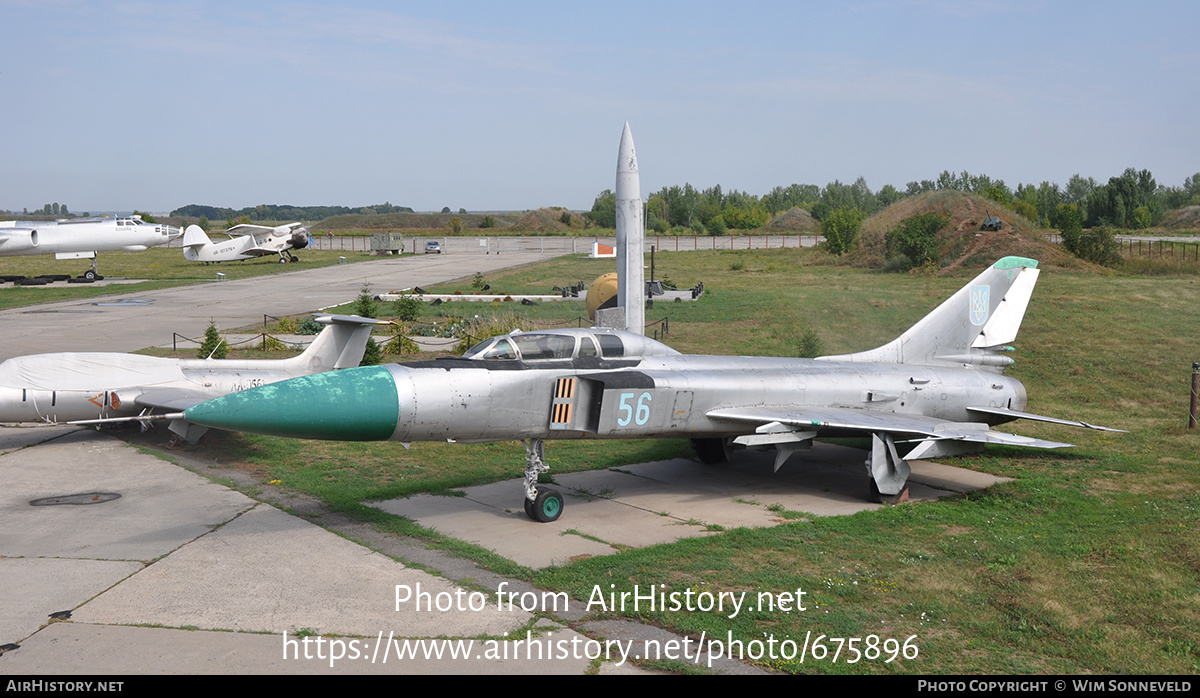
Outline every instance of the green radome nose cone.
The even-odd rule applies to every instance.
[[[391,373],[381,365],[334,371],[296,378],[226,395],[194,406],[185,411],[185,419],[196,424],[221,429],[295,438],[354,441],[387,440],[396,428],[399,410],[398,394]]]

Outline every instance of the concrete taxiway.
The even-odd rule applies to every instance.
[[[0,496],[0,584],[6,599],[0,611],[1,644],[21,645],[0,655],[0,673],[50,675],[86,673],[584,673],[592,664],[586,657],[542,662],[487,656],[486,640],[524,637],[533,626],[531,613],[490,604],[460,612],[419,611],[414,603],[396,605],[397,585],[439,600],[457,594],[459,587],[444,578],[411,567],[104,434],[84,429],[0,429],[0,477],[6,484]],[[476,641],[466,656],[435,662],[424,657],[425,647],[384,642],[391,635],[396,638],[458,638]],[[543,631],[568,640],[575,635],[568,628],[552,625]],[[342,643],[317,646],[316,639],[336,634]],[[419,656],[400,659],[395,652],[414,652]]]
[[[354,300],[364,283],[370,283],[375,293],[416,286],[426,286],[458,278],[541,261],[554,255],[531,253],[496,255],[450,255],[391,257],[232,281],[210,282],[174,288],[44,304],[0,311],[0,326],[11,330],[0,334],[0,358],[36,353],[71,351],[111,351],[126,352],[169,343],[174,332],[191,337],[201,336],[211,320],[221,329],[261,323],[264,314],[279,316],[304,313]]]

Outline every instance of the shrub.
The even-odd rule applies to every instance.
[[[822,234],[826,237],[825,249],[832,254],[839,256],[849,251],[853,246],[864,216],[857,208],[843,207],[830,212],[822,219],[821,224]]]
[[[412,294],[403,294],[394,302],[394,313],[402,322],[411,322],[416,320],[419,314],[423,304],[420,297]]]
[[[1115,266],[1121,261],[1119,242],[1116,240],[1113,229],[1102,227],[1089,230],[1079,235],[1076,255],[1084,260],[1105,266]]]
[[[1015,212],[1032,222],[1038,222],[1038,212],[1036,207],[1028,202],[1023,200],[1015,200],[1010,206]]]
[[[400,354],[411,354],[420,352],[420,347],[410,338],[406,334],[408,328],[398,325],[392,327],[393,333],[391,337],[385,344],[383,348],[383,353]]]
[[[950,222],[948,216],[935,212],[928,212],[903,220],[899,226],[885,235],[890,259],[900,256],[906,257],[909,262],[909,268],[937,260],[939,245],[938,233]]]
[[[299,323],[295,333],[301,335],[315,335],[320,333],[325,327],[313,317],[310,316]]]
[[[262,351],[286,351],[288,348],[283,342],[276,338],[269,335],[264,334],[259,349]]]
[[[495,227],[495,221],[494,216],[488,215],[484,216],[479,226],[481,228],[491,228]]]
[[[1079,240],[1082,230],[1082,220],[1078,208],[1075,204],[1060,204],[1056,210],[1054,223],[1060,233],[1063,246],[1070,252],[1078,256],[1078,248]]]
[[[901,254],[897,254],[887,258],[883,267],[883,271],[889,273],[897,273],[906,271],[910,269],[914,266],[912,262],[906,255]]]

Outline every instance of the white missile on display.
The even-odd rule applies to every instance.
[[[627,121],[621,135],[616,176],[616,236],[618,283],[618,294],[617,305],[624,309],[625,330],[644,335],[645,300],[644,263],[644,230],[643,205],[640,195],[640,181],[636,155],[630,128]]]

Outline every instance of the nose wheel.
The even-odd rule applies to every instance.
[[[560,492],[549,488],[544,488],[539,491],[536,485],[540,473],[547,472],[549,468],[544,461],[544,442],[541,438],[522,441],[527,454],[527,466],[524,477],[524,511],[529,518],[538,522],[546,523],[558,520],[564,508],[564,499]]]
[[[552,489],[543,489],[535,501],[524,499],[524,507],[526,515],[532,520],[543,523],[552,522],[559,518],[564,508],[564,501],[560,492]]]

